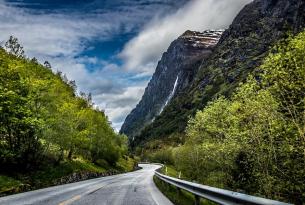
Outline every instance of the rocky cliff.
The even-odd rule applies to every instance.
[[[150,82],[149,83],[141,100],[134,110],[128,115],[121,129],[121,132],[131,137],[135,136],[147,125],[153,122],[158,115],[161,114],[164,109],[169,103],[174,96],[189,85],[193,80],[200,62],[211,54],[213,49],[219,40],[223,31],[206,31],[202,33],[190,31],[187,31],[173,42],[168,49],[163,55]]]
[[[197,109],[201,109],[212,99],[219,95],[229,96],[234,90],[239,83],[244,81],[249,73],[253,72],[258,69],[263,59],[273,45],[281,39],[287,37],[288,33],[294,34],[303,30],[305,25],[305,0],[254,0],[253,2],[244,7],[235,19],[230,27],[225,31],[216,47],[213,50],[212,54],[204,58],[202,62],[198,67],[193,69],[198,71],[192,81],[181,91],[179,95],[174,96],[169,104],[155,121],[148,126],[132,141],[131,145],[136,146],[153,138],[165,138],[169,136],[173,133],[182,132],[185,128],[188,118],[194,115]],[[161,92],[160,89],[154,92]]]

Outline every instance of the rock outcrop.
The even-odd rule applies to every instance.
[[[217,45],[211,54],[204,58],[197,68],[193,67],[195,75],[191,77],[192,82],[188,82],[180,92],[172,98],[171,102],[156,120],[144,129],[133,141],[132,146],[136,146],[155,137],[161,139],[169,136],[173,133],[177,133],[184,131],[189,117],[194,115],[198,109],[203,109],[207,103],[218,95],[230,96],[237,86],[247,78],[248,74],[253,72],[258,69],[271,47],[275,45],[280,40],[284,38],[289,34],[295,34],[303,30],[305,26],[305,0],[255,0],[242,9],[235,19],[232,24],[223,34]],[[155,93],[162,92],[162,87],[158,87]],[[171,88],[176,75],[174,75],[170,82]],[[166,94],[169,94],[167,89]],[[152,98],[146,99],[151,100]]]
[[[201,32],[187,31],[172,43],[168,49],[163,55],[150,82],[149,83],[141,100],[134,110],[128,115],[121,129],[121,133],[128,135],[131,138],[139,134],[144,127],[154,121],[154,120],[164,109],[169,103],[173,97],[182,90],[189,86],[193,79],[197,71],[198,66],[202,60],[208,57],[219,40],[223,31],[209,31]]]

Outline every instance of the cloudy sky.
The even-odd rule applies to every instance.
[[[70,80],[75,80],[79,90],[88,93],[92,93],[94,103],[106,112],[114,127],[118,130],[129,112],[135,107],[143,94],[144,90],[154,71],[158,61],[171,42],[187,29],[201,31],[208,29],[214,29],[227,28],[240,9],[251,0],[0,0],[0,43],[2,44],[12,35],[16,36],[24,47],[27,56],[36,58],[41,62],[48,60],[55,71],[59,70],[66,74]]]

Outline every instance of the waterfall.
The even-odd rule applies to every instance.
[[[179,78],[179,73],[177,77],[173,88],[172,91],[168,97],[165,103],[161,108],[160,113],[159,111],[159,116],[163,111],[164,109],[167,105],[171,99],[174,95],[177,87]]]

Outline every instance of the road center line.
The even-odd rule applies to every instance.
[[[101,186],[99,185],[93,186],[95,187],[91,189],[80,195],[77,195],[70,199],[62,202],[57,205],[68,205],[76,201],[81,199],[84,196],[92,194],[96,192],[104,187],[114,183],[115,183],[117,182],[112,182]]]
[[[66,201],[60,203],[57,205],[67,205],[71,203],[80,199],[81,197],[81,195],[76,195],[78,196],[75,196],[72,198]]]

